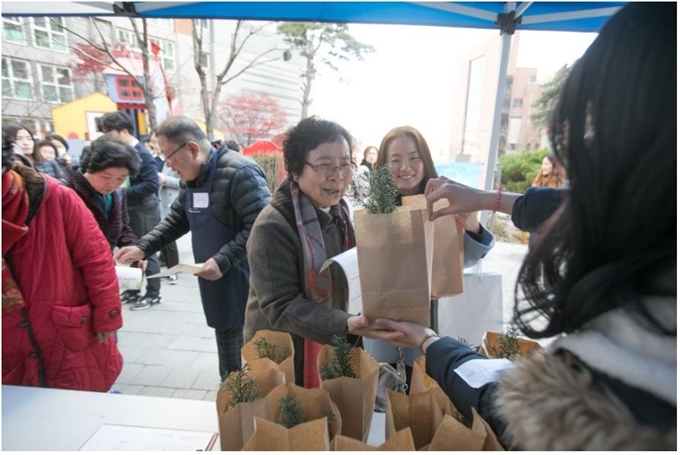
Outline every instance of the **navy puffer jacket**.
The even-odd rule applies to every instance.
[[[218,221],[239,232],[234,239],[223,246],[213,257],[219,266],[222,273],[227,273],[230,268],[246,260],[246,245],[253,223],[262,209],[269,204],[271,198],[264,171],[255,161],[227,148],[225,144],[218,140],[210,152],[218,154],[217,168],[213,182],[210,198],[214,214]],[[199,175],[195,180],[182,184],[177,198],[170,208],[170,213],[150,232],[140,239],[138,245],[145,253],[147,257],[189,232],[190,228],[184,205],[186,187],[201,187],[208,179],[210,168],[210,158],[203,165]]]

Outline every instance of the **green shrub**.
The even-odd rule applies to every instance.
[[[517,193],[523,193],[532,183],[540,169],[543,158],[550,152],[546,149],[534,151],[526,151],[516,154],[503,156],[499,160],[502,172],[501,175],[501,184],[505,189],[505,191]]]
[[[278,153],[257,153],[249,156],[260,165],[265,173],[268,186],[272,195],[273,195],[281,182],[283,176],[285,176],[283,167],[284,167],[282,154]]]

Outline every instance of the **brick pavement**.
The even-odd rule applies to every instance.
[[[200,301],[197,279],[190,275],[179,275],[179,283],[173,286],[163,280],[161,289],[162,303],[141,311],[131,311],[126,304],[123,310],[123,327],[118,333],[120,349],[124,358],[124,367],[113,388],[126,394],[180,398],[198,400],[214,401],[219,384],[218,361],[213,329],[207,326]],[[514,285],[521,262],[527,250],[527,246],[499,242],[482,263],[480,272],[500,272],[503,276],[504,325],[511,319]],[[181,262],[193,263],[191,248],[191,235],[189,234],[178,241]]]

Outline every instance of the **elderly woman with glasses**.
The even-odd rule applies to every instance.
[[[295,347],[295,372],[297,384],[310,388],[319,387],[316,369],[316,358],[323,344],[329,344],[334,335],[346,336],[350,342],[357,343],[360,336],[378,337],[387,341],[401,335],[400,332],[377,331],[364,316],[352,315],[347,312],[347,297],[341,289],[330,289],[331,277],[318,271],[324,261],[355,246],[355,239],[348,206],[343,197],[352,180],[353,170],[351,159],[352,138],[344,128],[336,123],[312,117],[305,119],[288,131],[284,146],[284,161],[288,176],[276,191],[269,206],[262,210],[253,226],[247,245],[248,262],[251,268],[250,292],[246,312],[244,341],[249,341],[257,331],[265,329],[291,333]]]

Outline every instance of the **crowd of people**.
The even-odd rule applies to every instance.
[[[3,347],[3,383],[108,392],[121,370],[123,361],[114,334],[123,325],[122,303],[141,310],[161,303],[160,280],[149,279],[145,295],[119,294],[113,261],[143,267],[149,276],[160,270],[156,253],[161,252],[168,267],[178,262],[175,241],[190,231],[201,298],[207,324],[215,330],[220,378],[241,367],[241,347],[263,328],[292,334],[296,383],[305,387],[319,387],[315,358],[336,334],[365,349],[381,362],[410,364],[424,353],[427,369],[462,414],[471,420],[473,407],[488,422],[505,448],[532,450],[672,450],[676,448],[677,404],[677,200],[676,5],[631,3],[611,18],[565,80],[549,126],[552,154],[546,157],[532,186],[523,194],[479,190],[437,175],[426,139],[411,125],[392,128],[377,147],[366,147],[360,166],[353,162],[354,139],[341,124],[315,117],[304,119],[288,131],[282,148],[287,176],[271,195],[261,166],[225,142],[209,140],[195,121],[182,116],[168,118],[154,130],[146,147],[134,137],[132,119],[122,111],[104,115],[97,125],[104,134],[84,150],[78,169],[71,167],[63,138],[53,135],[37,143],[29,131],[18,125],[3,126]],[[387,165],[399,190],[397,205],[404,196],[425,195],[431,220],[454,215],[464,229],[464,258],[466,267],[482,259],[494,246],[494,236],[477,220],[479,210],[506,212],[520,230],[538,232],[518,274],[513,320],[525,336],[535,339],[556,337],[547,349],[514,364],[500,366],[456,339],[440,336],[430,327],[349,313],[346,295],[320,267],[327,259],[356,246],[352,217],[344,195],[353,188],[360,200],[367,194],[366,176]],[[469,380],[468,371],[485,371],[483,384]],[[434,203],[445,198],[450,205],[433,211]]]

